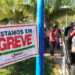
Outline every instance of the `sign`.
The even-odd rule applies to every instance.
[[[8,26],[1,26],[0,29],[0,68],[5,66],[8,65],[21,61],[29,58],[34,57],[39,55],[38,40],[37,28],[37,24],[33,24],[31,25],[22,25]]]

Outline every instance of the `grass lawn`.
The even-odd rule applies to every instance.
[[[36,58],[32,58],[25,60],[21,62],[14,64],[11,65],[4,68],[0,70],[0,75],[36,75]],[[44,60],[44,75],[54,75],[53,70],[53,66],[52,61],[48,60]]]

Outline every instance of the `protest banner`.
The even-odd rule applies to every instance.
[[[0,26],[0,68],[1,68],[8,65],[21,61],[29,58],[34,57],[39,55],[38,40],[37,25],[38,24],[34,24],[30,25],[19,25],[5,26]]]

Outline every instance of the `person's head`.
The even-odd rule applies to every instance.
[[[54,32],[57,28],[57,26],[54,26],[52,28]]]
[[[58,25],[56,25],[56,28],[58,28]]]
[[[70,25],[72,29],[74,25],[74,24],[72,22]]]

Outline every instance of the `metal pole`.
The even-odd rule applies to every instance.
[[[37,18],[38,30],[39,44],[39,56],[36,57],[36,75],[43,75],[43,63],[44,49],[44,0],[37,0]]]

